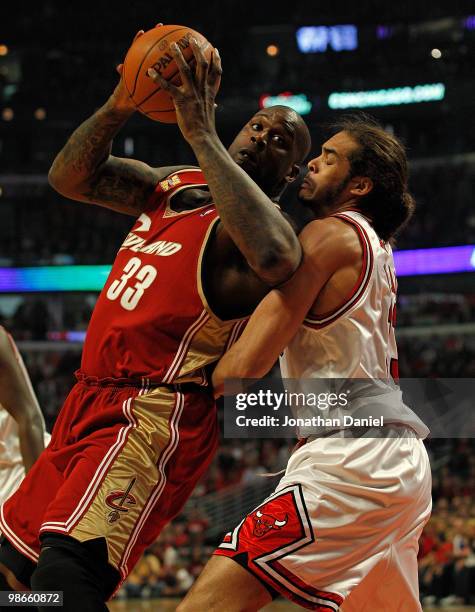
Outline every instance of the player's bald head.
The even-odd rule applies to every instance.
[[[291,108],[283,105],[275,105],[261,110],[258,114],[263,114],[268,116],[279,115],[284,126],[295,134],[294,144],[295,156],[295,163],[302,163],[310,152],[311,146],[311,138],[309,130],[301,115]]]

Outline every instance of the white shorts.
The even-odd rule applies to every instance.
[[[418,540],[431,511],[431,476],[429,460],[424,445],[410,429],[394,428],[389,438],[350,438],[332,437],[316,439],[301,446],[290,458],[286,472],[273,494],[247,516],[240,525],[227,535],[215,554],[227,556],[234,559],[254,574],[272,593],[277,592],[306,608],[325,612],[339,610],[365,612],[413,612],[420,609],[417,562]]]

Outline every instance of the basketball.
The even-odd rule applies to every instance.
[[[213,51],[213,47],[203,35],[186,26],[176,25],[167,25],[154,28],[146,32],[134,41],[127,53],[124,63],[122,76],[127,89],[138,110],[153,120],[165,123],[176,123],[177,119],[172,99],[169,93],[165,91],[147,75],[147,70],[152,67],[165,79],[178,86],[181,82],[178,67],[173,57],[170,47],[176,41],[185,59],[192,68],[196,63],[189,40],[193,37],[203,46],[204,55],[209,59]]]

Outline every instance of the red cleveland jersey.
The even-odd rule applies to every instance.
[[[161,382],[167,384],[193,381],[206,385],[204,367],[218,360],[222,353],[238,336],[245,323],[243,319],[223,322],[210,310],[203,293],[201,279],[203,253],[212,230],[218,221],[217,211],[212,203],[192,210],[177,212],[172,209],[173,197],[185,188],[206,186],[201,170],[189,168],[172,174],[158,184],[145,212],[138,218],[123,243],[114,262],[111,272],[97,302],[88,328],[80,370],[87,376],[94,376],[100,379],[137,379],[145,384]]]

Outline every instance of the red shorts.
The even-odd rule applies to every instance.
[[[148,389],[111,383],[107,385],[83,379],[73,387],[57,419],[49,446],[45,449],[16,492],[0,509],[0,528],[12,545],[27,558],[37,563],[40,549],[39,534],[48,532],[68,535],[82,542],[101,537],[106,539],[109,561],[125,579],[146,548],[155,541],[161,530],[181,509],[214,456],[218,440],[218,429],[215,403],[210,393],[193,385],[161,386]]]

